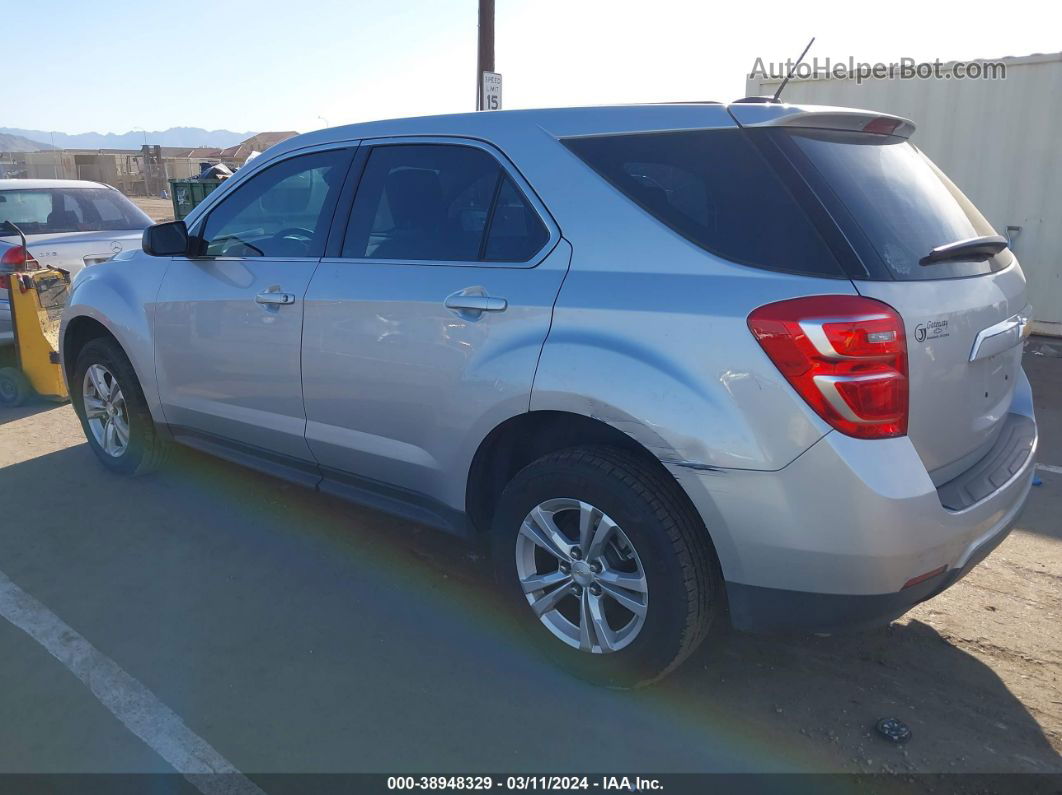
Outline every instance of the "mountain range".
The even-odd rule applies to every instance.
[[[74,134],[17,128],[0,127],[0,151],[31,151],[55,148],[72,149],[139,149],[145,142],[145,132],[138,130],[121,133],[103,133],[91,132]],[[174,127],[161,131],[147,131],[146,142],[152,145],[179,147],[214,147],[223,148],[235,145],[252,136],[255,132],[236,132],[228,130],[209,130],[193,127]],[[13,136],[12,145],[8,145],[6,136]]]
[[[43,144],[29,139],[20,135],[5,133],[0,133],[0,152],[21,152],[45,150],[52,149],[51,145],[47,144]]]

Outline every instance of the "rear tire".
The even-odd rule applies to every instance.
[[[170,445],[155,426],[138,380],[127,356],[117,343],[110,339],[100,338],[88,342],[78,355],[70,388],[71,399],[90,447],[103,465],[115,473],[132,476],[156,471],[163,462]]]
[[[0,368],[0,406],[9,407],[19,407],[33,394],[33,390],[25,375],[19,369],[12,367]]]
[[[676,668],[702,642],[719,610],[723,585],[707,530],[674,481],[630,453],[613,447],[575,447],[547,455],[522,469],[505,488],[495,512],[491,537],[495,573],[507,598],[530,636],[552,659],[582,679],[613,687],[634,687],[652,683]]]

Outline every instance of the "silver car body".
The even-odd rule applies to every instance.
[[[700,512],[719,558],[735,625],[755,630],[801,625],[818,630],[899,611],[953,582],[1003,538],[1023,503],[1032,481],[1035,431],[1029,385],[1020,368],[1021,330],[990,356],[969,361],[978,333],[1025,313],[1025,281],[1018,263],[981,278],[895,282],[819,278],[738,265],[690,244],[618,192],[557,140],[583,136],[675,130],[730,129],[837,110],[786,106],[708,104],[515,111],[394,120],[323,130],[287,140],[256,160],[208,197],[186,220],[191,232],[245,180],[295,153],[405,141],[462,143],[489,150],[531,200],[549,231],[548,243],[526,264],[379,261],[156,258],[131,250],[78,275],[64,319],[64,354],[88,323],[98,323],[116,338],[131,358],[155,421],[183,442],[340,495],[459,532],[468,529],[469,471],[492,433],[531,411],[571,414],[623,433],[662,462]],[[746,327],[748,314],[767,303],[807,295],[867,295],[899,310],[908,328],[947,319],[950,334],[921,343],[909,335],[911,406],[909,434],[870,441],[836,432],[793,390]],[[506,312],[462,313],[444,305],[455,293],[505,298]],[[278,289],[295,297],[288,307],[257,304],[256,295]],[[959,509],[943,507],[945,486],[974,493]],[[903,589],[914,576],[939,569],[926,587]],[[998,469],[1005,443],[1022,452]],[[847,110],[855,120],[879,115]]]

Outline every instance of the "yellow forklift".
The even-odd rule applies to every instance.
[[[62,402],[69,400],[69,394],[59,360],[59,329],[62,312],[68,297],[70,282],[69,272],[58,269],[44,269],[33,258],[26,245],[25,235],[11,221],[0,222],[0,235],[19,235],[21,246],[7,248],[0,257],[0,294],[6,291],[9,302],[14,342],[13,351],[0,350],[6,359],[14,358],[13,366],[0,366],[0,406],[18,407],[35,394],[46,399]]]

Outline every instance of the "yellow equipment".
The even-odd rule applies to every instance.
[[[0,287],[6,286],[10,302],[15,345],[16,367],[0,367],[0,405],[19,406],[35,392],[42,397],[63,402],[70,398],[59,360],[59,345],[58,334],[62,311],[66,303],[70,282],[69,274],[62,270],[43,269],[0,273]]]

